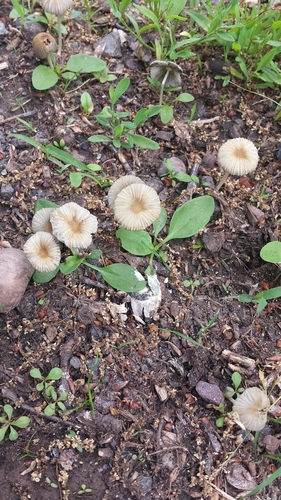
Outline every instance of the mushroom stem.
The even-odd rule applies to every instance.
[[[58,51],[57,53],[59,57],[61,55],[62,47],[62,36],[61,23],[61,19],[59,15],[58,18]]]
[[[165,85],[167,79],[170,72],[170,69],[168,68],[163,79],[162,84],[161,82],[161,87],[159,101],[159,105],[162,105],[163,99],[163,92]]]
[[[219,191],[219,190],[226,181],[229,175],[229,172],[225,172],[223,176],[220,181],[215,190],[218,191]]]
[[[51,52],[47,53],[47,57],[46,55],[48,63],[52,70],[53,68],[54,70],[54,66],[51,58],[51,53],[49,53]]]

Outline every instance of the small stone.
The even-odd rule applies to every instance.
[[[140,488],[142,496],[152,491],[152,478],[149,476],[139,475],[136,480],[136,482]]]
[[[9,183],[7,184],[3,184],[1,185],[1,189],[0,198],[7,200],[10,200],[14,192],[14,190],[13,186]]]
[[[171,163],[171,167],[174,172],[179,173],[181,172],[186,173],[186,167],[183,161],[181,160],[177,157],[171,157],[168,159]],[[166,175],[164,174],[168,173],[168,169],[163,161],[157,172],[159,176]]]
[[[229,472],[226,476],[227,482],[235,488],[241,491],[249,491],[253,489],[258,485],[255,479],[251,477],[250,473],[242,465],[238,464],[234,464],[229,467]]]
[[[70,364],[73,368],[78,369],[80,368],[81,364],[81,362],[79,358],[75,356],[73,356],[70,360]]]
[[[222,247],[225,241],[225,234],[222,232],[215,232],[217,233],[211,232],[207,232],[209,233],[204,233],[202,236],[202,241],[204,245],[204,247],[212,253],[217,253]]]
[[[206,402],[218,405],[224,402],[224,394],[216,384],[211,384],[203,381],[199,381],[196,386],[196,390],[200,397]]]
[[[6,28],[5,27],[4,23],[0,21],[0,36],[4,36],[8,34],[8,32]]]
[[[120,36],[118,30],[114,29],[113,30],[113,31],[107,35],[102,39],[94,45],[94,49],[95,49],[100,46],[104,46],[103,53],[104,55],[108,55],[115,58],[121,58],[122,56],[121,45]]]

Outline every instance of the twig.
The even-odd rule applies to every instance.
[[[9,121],[11,121],[15,119],[20,118],[31,116],[37,113],[39,111],[36,108],[35,109],[31,111],[25,112],[21,114],[10,117],[1,121],[0,120],[0,125]]]
[[[211,123],[219,120],[220,118],[220,116],[215,116],[215,117],[207,119],[199,119],[191,122],[190,125],[196,125],[198,126]]]
[[[59,494],[60,496],[60,500],[63,500],[62,490],[61,488],[61,484],[59,480],[59,470],[58,461],[56,464],[56,475],[58,483]]]
[[[132,175],[134,174],[131,167],[130,166],[127,162],[123,154],[119,151],[110,143],[103,143],[104,147],[105,146],[112,152],[116,155],[123,166],[125,173],[128,174]]]
[[[217,491],[221,496],[227,500],[236,500],[235,498],[222,491],[222,490],[212,483],[208,483],[211,487]]]
[[[186,453],[190,453],[190,451],[188,449],[181,445],[176,446],[166,447],[162,449],[148,454],[148,456],[150,456],[162,453],[169,451],[178,450],[178,449],[188,452]]]

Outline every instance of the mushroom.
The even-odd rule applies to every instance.
[[[24,254],[35,269],[41,272],[50,272],[57,268],[60,262],[61,256],[60,248],[53,235],[47,232],[39,231],[30,237],[25,244],[23,248]]]
[[[253,143],[249,140],[244,138],[235,138],[227,141],[219,148],[217,161],[220,167],[222,167],[225,171],[223,176],[216,189],[218,191],[224,183],[229,175],[229,174],[236,175],[245,175],[255,170],[257,166],[259,158],[257,149]]]
[[[73,1],[74,0],[41,0],[41,3],[43,10],[52,14],[57,15],[58,19],[58,53],[59,57],[61,54],[62,46],[62,42],[61,21],[60,16],[64,15],[68,9],[72,7]]]
[[[32,229],[33,233],[36,233],[40,231],[51,233],[52,233],[52,226],[50,220],[50,216],[54,209],[55,208],[50,208],[46,207],[37,211],[33,217],[32,222]]]
[[[157,82],[161,83],[161,88],[159,100],[159,105],[162,105],[163,97],[163,93],[164,87],[177,87],[181,85],[181,77],[182,71],[181,67],[177,64],[170,61],[163,61],[155,60],[150,65],[150,75],[153,80]]]
[[[60,241],[70,248],[80,249],[87,248],[92,242],[92,238],[91,233],[96,233],[98,225],[97,218],[86,209],[74,202],[69,202],[54,210],[51,214],[50,219],[53,230],[53,235]]]
[[[113,208],[116,197],[122,189],[132,184],[137,184],[135,183],[144,184],[144,183],[140,178],[133,175],[125,175],[116,180],[111,186],[108,192],[108,203],[111,210],[113,210]]]
[[[24,254],[22,250],[11,248],[0,248],[0,313],[7,313],[16,307],[21,301],[29,281],[34,271],[33,267]]]
[[[53,69],[54,67],[50,54],[56,51],[57,47],[57,45],[56,41],[52,35],[43,32],[36,35],[33,40],[32,44],[33,46],[33,50],[35,54],[39,59],[43,59],[47,58],[49,66]]]
[[[237,412],[241,421],[245,428],[251,431],[259,431],[265,427],[267,419],[267,412],[270,405],[270,401],[265,392],[257,387],[252,387],[245,390],[234,402],[233,407],[233,411]]]
[[[129,230],[139,230],[144,229],[154,222],[159,217],[161,209],[160,201],[159,197],[154,189],[144,184],[136,183],[137,184],[132,184],[122,189],[116,197],[113,209],[116,220],[125,228]]]

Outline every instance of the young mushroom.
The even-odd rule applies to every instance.
[[[144,183],[140,178],[135,176],[136,175],[125,175],[116,180],[111,186],[108,192],[108,204],[111,210],[113,210],[114,204],[116,197],[122,189],[132,184],[138,184],[136,183],[144,184]]]
[[[257,166],[259,158],[257,149],[253,143],[249,140],[244,138],[235,138],[227,141],[219,148],[217,161],[219,166],[223,168],[225,172],[216,189],[218,191],[225,182],[229,175],[229,174],[236,175],[245,175],[255,170]]]
[[[52,35],[43,32],[36,35],[33,40],[32,44],[33,46],[33,50],[36,56],[40,59],[45,59],[47,58],[49,66],[53,69],[54,67],[50,54],[56,51],[57,47],[57,45],[56,41]]]
[[[57,239],[65,244],[68,248],[81,249],[87,248],[92,242],[92,233],[96,233],[98,225],[97,218],[86,209],[74,202],[69,202],[54,210],[51,214],[50,219],[52,226],[53,234]]]
[[[233,411],[238,413],[240,419],[245,428],[251,431],[260,431],[265,427],[267,419],[267,412],[270,405],[270,401],[265,392],[257,387],[252,387],[245,390],[234,402],[233,407]]]
[[[129,230],[142,230],[146,228],[159,217],[161,209],[160,200],[155,190],[147,185],[139,183],[135,183],[123,188],[116,197],[113,208],[115,218],[123,227]]]
[[[48,207],[38,210],[34,215],[32,221],[32,229],[33,233],[36,233],[40,231],[51,233],[52,233],[52,226],[50,220],[50,216],[54,209],[55,208],[46,208]]]
[[[58,53],[59,57],[61,55],[62,45],[62,38],[61,21],[60,16],[62,16],[66,13],[68,9],[72,7],[73,1],[74,0],[41,0],[41,4],[44,11],[48,12],[57,16],[58,18]]]
[[[181,78],[182,70],[180,66],[170,61],[161,61],[155,60],[150,65],[150,75],[153,80],[157,82],[161,83],[161,87],[159,101],[159,105],[162,105],[163,99],[163,95],[164,87],[179,87],[181,84]]]
[[[60,262],[61,256],[60,248],[53,235],[47,232],[39,231],[30,237],[25,244],[23,248],[24,254],[35,269],[41,272],[50,272],[57,268]]]

